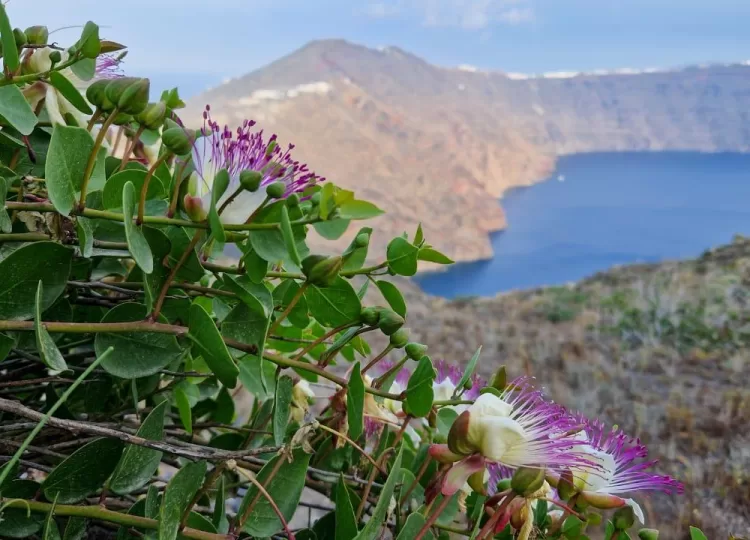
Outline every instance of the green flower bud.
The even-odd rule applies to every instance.
[[[574,478],[572,473],[570,470],[566,470],[559,477],[557,485],[558,494],[562,500],[567,501],[571,499],[577,492],[577,490],[574,486]]]
[[[407,329],[401,328],[395,332],[390,335],[390,344],[395,348],[400,349],[406,346],[408,342],[409,337],[409,333]]]
[[[28,44],[28,40],[26,35],[24,31],[19,28],[13,29],[13,34],[15,41],[16,45],[19,49],[24,46]]]
[[[341,256],[334,257],[326,257],[322,260],[320,260],[311,266],[308,264],[309,270],[306,270],[304,260],[303,263],[303,270],[308,282],[314,285],[324,287],[331,286],[338,276],[344,262]]]
[[[494,374],[490,382],[490,386],[502,391],[504,390],[507,384],[507,377],[505,365],[501,365],[498,369]]]
[[[105,94],[105,90],[111,81],[103,79],[93,82],[86,90],[86,98],[93,106],[101,108],[106,99]]]
[[[635,520],[635,516],[634,511],[632,507],[627,505],[616,510],[614,514],[612,519],[616,529],[621,530],[626,530],[633,526]]]
[[[383,309],[380,314],[378,326],[384,334],[390,336],[399,330],[405,322],[404,318],[399,315],[395,312],[389,309]]]
[[[298,194],[296,193],[291,193],[286,199],[286,203],[289,208],[294,208],[298,206],[300,202],[300,198]]]
[[[207,216],[206,212],[203,208],[201,199],[198,197],[193,197],[188,194],[184,196],[183,202],[184,208],[186,213],[193,222],[201,222],[205,220]]]
[[[32,26],[24,30],[29,44],[36,45],[42,45],[47,44],[49,35],[48,27],[44,26]]]
[[[108,40],[101,40],[101,49],[100,53],[105,54],[115,52],[122,50],[126,48],[126,46],[116,42]]]
[[[262,179],[263,175],[259,171],[251,170],[243,170],[240,174],[240,183],[243,189],[249,192],[255,192],[259,189]]]
[[[406,345],[405,350],[406,354],[413,360],[418,361],[425,355],[428,349],[426,345],[420,343],[412,342]]]
[[[500,480],[499,479],[497,486],[497,491],[498,493],[510,489],[511,485],[511,479],[505,478]]]
[[[372,327],[377,325],[380,317],[380,312],[376,308],[370,307],[362,309],[360,316],[360,321],[364,324]],[[408,352],[408,346],[407,349]]]
[[[313,254],[302,260],[302,266],[301,268],[304,275],[307,276],[311,272],[313,267],[318,263],[326,259],[327,257],[323,255]]]
[[[659,535],[659,531],[655,529],[648,529],[644,528],[639,530],[638,534],[639,540],[658,540]]]
[[[150,88],[150,82],[148,78],[139,79],[133,84],[127,87],[122,93],[117,104],[118,108],[124,112],[135,115],[139,114],[147,107],[148,103]]]
[[[181,156],[189,154],[192,150],[192,142],[188,131],[180,127],[174,127],[166,130],[162,132],[162,143],[173,153]]]
[[[101,49],[101,42],[99,36],[99,26],[89,20],[85,25],[78,43],[77,44],[78,49],[84,57],[93,59],[100,55]]]
[[[275,182],[269,185],[268,185],[266,189],[266,193],[270,198],[275,199],[279,199],[283,197],[285,193],[286,189],[286,185],[282,182]]]
[[[355,245],[359,248],[364,248],[368,246],[370,238],[370,235],[366,233],[361,233],[356,236],[355,241]]]
[[[133,116],[126,113],[120,112],[114,117],[113,124],[116,125],[121,126],[130,124],[133,120]]]
[[[541,468],[521,467],[516,470],[511,479],[511,487],[516,494],[525,497],[530,495],[537,491],[543,486],[545,479],[545,470]]]
[[[108,80],[105,89],[105,96],[111,103],[117,104],[124,91],[130,86],[136,83],[140,79],[133,77],[123,77],[118,79]]]
[[[316,206],[320,204],[320,201],[322,196],[320,192],[316,192],[311,196],[310,200],[313,206]]]
[[[165,130],[177,127],[182,127],[176,122],[167,116],[164,121],[163,129]]]
[[[53,65],[58,63],[61,61],[62,57],[60,52],[56,50],[55,50],[50,53],[49,58]]]
[[[470,412],[467,410],[458,416],[451,426],[447,439],[447,444],[452,453],[462,455],[468,455],[474,453],[477,449],[467,440],[470,420]]]
[[[136,121],[145,126],[146,128],[154,130],[159,128],[164,121],[167,112],[167,108],[165,102],[156,102],[154,103],[149,103],[145,109],[136,117]]]

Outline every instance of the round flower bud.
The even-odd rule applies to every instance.
[[[501,492],[510,489],[511,485],[511,479],[507,478],[506,478],[499,480],[497,486],[497,492]]]
[[[193,222],[203,222],[207,217],[207,213],[203,208],[201,198],[192,196],[186,193],[183,200],[184,208],[186,213]]]
[[[31,26],[24,31],[27,38],[29,44],[36,45],[42,45],[47,44],[49,33],[47,26]]]
[[[58,63],[62,60],[62,56],[60,52],[56,50],[50,52],[49,58],[52,64],[54,65]]]
[[[117,104],[124,91],[130,86],[136,83],[140,79],[133,77],[124,77],[111,80],[106,80],[105,93],[106,98],[112,103]]]
[[[383,309],[380,314],[380,317],[377,325],[384,334],[390,336],[399,330],[405,322],[404,318],[399,315],[395,312],[389,309]]]
[[[251,170],[243,170],[240,174],[240,184],[245,191],[251,192],[255,192],[259,189],[262,179],[263,175],[259,171]]]
[[[326,257],[311,265],[309,263],[306,268],[304,260],[302,269],[307,281],[313,285],[324,287],[331,286],[338,276],[343,264],[343,259],[339,256],[333,257]]]
[[[545,481],[545,470],[541,468],[521,467],[516,470],[511,479],[511,487],[516,494],[525,497],[539,490],[543,485]]]
[[[94,107],[101,107],[104,103],[106,98],[105,95],[105,90],[111,81],[104,79],[93,82],[86,90],[86,98]]]
[[[16,45],[19,49],[24,46],[28,44],[28,40],[26,35],[24,31],[19,28],[13,29],[13,34],[15,41]]]
[[[286,203],[289,208],[294,208],[298,206],[300,202],[300,198],[298,194],[296,193],[291,193],[286,199]]]
[[[124,112],[135,115],[139,114],[147,107],[150,90],[150,79],[142,78],[127,87],[121,94],[117,104],[118,108]]]
[[[127,113],[119,112],[115,117],[112,124],[116,125],[121,126],[129,124],[133,121],[133,116]]]
[[[318,263],[326,259],[324,255],[313,254],[308,256],[302,260],[302,267],[301,267],[303,274],[307,276],[311,271],[314,266]]]
[[[164,102],[159,101],[154,103],[149,103],[145,109],[141,113],[137,115],[136,120],[137,121],[148,129],[154,130],[159,128],[164,121],[167,112],[167,108]]]
[[[654,529],[648,529],[644,528],[639,530],[638,535],[639,540],[658,540],[659,535],[659,531]]]
[[[368,326],[376,326],[378,323],[380,315],[379,311],[376,308],[370,307],[362,309],[360,316],[360,321],[364,324]]]
[[[286,191],[286,185],[282,182],[275,182],[269,185],[268,185],[266,189],[266,193],[270,198],[275,199],[279,199],[283,197]]]
[[[427,350],[427,346],[421,343],[411,342],[406,345],[405,350],[406,354],[413,360],[418,361],[426,354]]]
[[[189,154],[192,150],[192,144],[191,139],[187,131],[183,128],[176,127],[168,129],[162,132],[162,142],[169,150],[175,154],[180,156]]]
[[[634,511],[632,507],[627,505],[616,510],[613,516],[613,521],[616,529],[621,530],[626,530],[633,526],[635,519],[635,515]]]
[[[355,245],[359,248],[363,248],[367,247],[369,243],[370,235],[366,233],[361,233],[356,236],[355,241]]]
[[[390,335],[390,344],[395,348],[400,349],[406,346],[408,342],[409,337],[409,333],[407,329],[401,328],[395,332]]]

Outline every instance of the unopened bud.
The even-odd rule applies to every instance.
[[[266,157],[271,156],[278,145],[277,141],[275,140],[271,140],[268,145],[266,151]]]
[[[596,492],[582,491],[579,498],[578,497],[577,502],[585,502],[596,508],[605,510],[619,508],[625,506],[626,502],[625,500],[615,495]]]
[[[310,197],[311,205],[316,206],[320,204],[321,196],[320,192],[316,192]]]
[[[300,202],[300,198],[298,194],[296,193],[291,193],[286,199],[286,203],[289,208],[294,208],[298,206]]]
[[[490,386],[502,391],[504,390],[507,384],[507,377],[505,365],[501,365],[498,369],[494,374],[490,382]]]
[[[646,528],[638,530],[638,538],[641,540],[658,540],[659,535],[659,531],[654,529],[647,529]]]
[[[634,511],[632,507],[627,505],[620,508],[614,513],[613,517],[613,521],[616,529],[621,530],[626,530],[633,526],[635,520],[635,516]]]
[[[28,40],[26,35],[24,31],[19,28],[13,29],[13,34],[15,41],[16,45],[19,49],[24,46],[28,44]]]
[[[141,79],[133,77],[124,77],[116,79],[104,81],[108,84],[105,85],[105,95],[108,100],[114,104],[117,104],[125,90],[130,86],[134,84]]]
[[[307,281],[313,285],[324,287],[330,286],[338,276],[343,264],[343,259],[338,255],[333,257],[325,257],[311,265],[309,262],[306,266],[304,260],[302,267],[303,272],[307,279]]]
[[[28,28],[24,31],[29,44],[36,45],[42,45],[47,44],[49,34],[48,27],[39,25],[41,26],[32,26]]]
[[[381,310],[378,326],[384,334],[390,336],[399,330],[405,322],[404,318],[395,312],[389,309]]]
[[[525,497],[539,490],[543,485],[545,481],[545,471],[543,468],[521,467],[516,470],[511,479],[511,487],[516,494]]]
[[[477,449],[469,443],[467,437],[469,429],[470,417],[470,411],[466,410],[458,416],[451,426],[448,434],[447,441],[448,447],[452,453],[463,455],[468,455],[473,453]]]
[[[426,353],[428,349],[426,345],[420,343],[413,342],[406,344],[405,350],[406,354],[413,360],[417,361],[421,359]]]
[[[149,79],[143,78],[129,86],[123,91],[117,104],[118,108],[124,112],[135,115],[139,114],[147,107],[150,90],[150,83]]]
[[[133,116],[129,114],[123,112],[119,112],[115,117],[112,123],[115,125],[121,126],[130,124],[133,120]]]
[[[101,108],[105,101],[106,97],[105,93],[107,87],[110,83],[110,81],[105,79],[94,81],[86,90],[86,98],[93,106]]]
[[[497,486],[497,492],[501,492],[506,491],[511,488],[511,479],[509,478],[504,478],[500,480],[499,479]]]
[[[243,170],[240,174],[240,184],[245,191],[251,192],[255,192],[259,189],[263,176],[259,171],[251,170]]]
[[[278,199],[283,198],[286,191],[286,187],[285,183],[281,182],[275,182],[267,186],[266,193],[270,199]]]
[[[366,233],[361,233],[356,236],[355,241],[355,245],[359,248],[364,248],[368,246],[370,238],[370,235]]]
[[[557,482],[557,489],[560,497],[564,502],[569,500],[578,492],[574,486],[574,478],[572,472],[569,470],[565,470],[560,476]]]
[[[92,59],[97,57],[101,51],[101,42],[99,36],[99,26],[89,20],[85,25],[82,32],[82,36],[78,43],[78,49],[84,57]]]
[[[398,349],[405,347],[408,342],[409,337],[409,333],[407,329],[402,328],[390,335],[390,345],[395,348]]]
[[[122,50],[126,48],[126,46],[116,42],[108,40],[101,40],[101,49],[100,53],[105,54],[115,52]]]
[[[203,208],[201,199],[198,197],[193,197],[187,193],[183,200],[183,202],[185,211],[189,218],[194,222],[201,222],[205,220],[207,216],[206,212]]]
[[[192,143],[188,132],[184,128],[176,127],[162,131],[162,143],[172,152],[177,155],[181,156],[189,154],[192,150]]]
[[[56,50],[55,50],[50,53],[49,58],[52,64],[54,65],[58,63],[62,60],[62,57],[60,52]]]
[[[159,128],[164,121],[167,111],[167,107],[165,103],[160,101],[160,102],[149,103],[146,107],[136,118],[137,121],[148,129],[154,130]]]
[[[368,307],[361,310],[360,316],[360,321],[364,324],[368,326],[376,326],[379,320],[380,314],[378,310],[372,307]]]

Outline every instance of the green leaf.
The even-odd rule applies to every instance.
[[[339,206],[339,217],[342,219],[358,220],[369,219],[381,215],[385,212],[370,202],[358,200],[351,200]]]
[[[2,362],[8,355],[15,344],[15,340],[11,337],[4,333],[0,333],[0,362]]]
[[[140,169],[127,169],[113,174],[107,179],[102,192],[102,204],[105,210],[115,210],[123,208],[123,189],[126,183],[130,182],[134,185],[135,191],[139,196],[147,175],[147,171]],[[163,186],[156,176],[152,178],[148,186],[146,200],[150,200],[159,198],[163,196]]]
[[[274,309],[274,302],[271,293],[264,284],[255,283],[246,276],[241,276],[237,277],[225,274],[223,278],[223,282],[228,290],[238,295],[240,299],[255,310],[258,302],[262,305],[265,313],[270,316]]]
[[[222,474],[219,478],[216,490],[216,496],[212,518],[212,522],[215,528],[220,532],[225,533],[224,525],[229,525],[226,516],[226,492],[224,475]]]
[[[482,347],[480,346],[476,351],[472,357],[467,365],[461,378],[455,388],[459,391],[461,391],[466,383],[470,380],[476,370],[481,353]]]
[[[271,263],[283,262],[286,267],[298,266],[292,259],[287,249],[285,240],[279,227],[272,230],[254,230],[249,234],[250,245],[260,257]],[[280,223],[282,210],[287,207],[283,201],[274,204],[262,210],[254,222],[273,223]],[[293,226],[292,230],[299,258],[303,259],[309,254],[309,250],[305,244],[305,230],[303,226]]]
[[[76,203],[76,192],[80,190],[89,157],[94,148],[94,142],[89,132],[85,128],[55,125],[49,147],[45,168],[46,186],[49,198],[57,211],[64,215],[69,215]]]
[[[283,310],[287,308],[299,291],[300,287],[294,279],[287,279],[274,289],[272,294],[276,308]],[[303,294],[291,309],[287,318],[293,325],[304,330],[309,325],[308,306]]]
[[[226,169],[222,169],[215,176],[213,185],[211,187],[211,202],[208,216],[208,220],[211,232],[216,241],[220,244],[226,243],[226,235],[219,215],[217,206],[219,201],[229,185],[230,181],[229,175]]]
[[[422,417],[428,415],[432,407],[434,398],[434,392],[432,384],[437,374],[428,356],[423,356],[420,360],[414,372],[409,379],[406,392],[405,410],[410,414],[416,417]]]
[[[252,282],[260,285],[267,274],[269,263],[258,255],[252,248],[248,252],[243,255],[242,260],[245,264],[246,273]]]
[[[258,350],[258,357],[262,355],[270,320],[260,302],[256,300],[255,305],[252,306],[243,302],[236,305],[225,318],[221,326],[221,333],[224,337],[235,340],[248,345],[255,345]],[[238,351],[238,357],[247,353]]]
[[[314,229],[319,235],[328,240],[336,240],[342,236],[346,231],[350,223],[350,220],[335,219],[334,220],[328,221],[317,222],[313,224]]]
[[[94,226],[90,219],[80,216],[76,218],[77,231],[80,245],[81,253],[84,258],[90,258],[93,252],[94,236]]]
[[[337,188],[334,184],[329,182],[324,184],[321,194],[319,209],[321,219],[327,220],[331,211],[335,208],[334,194]]]
[[[427,261],[445,265],[454,263],[454,261],[448,257],[434,249],[430,248],[420,248],[418,254],[418,259],[423,261]]]
[[[267,387],[266,380],[272,380],[275,376],[276,366],[272,363],[254,355],[246,355],[239,360],[239,365],[240,373],[239,377],[244,387],[260,401],[264,401],[273,396],[272,390]]]
[[[6,86],[0,87],[0,124],[11,126],[23,135],[30,135],[37,123],[37,118],[29,104],[17,86],[11,84]],[[5,58],[7,61],[7,54]]]
[[[358,525],[354,509],[342,474],[339,479],[336,489],[335,505],[336,519],[336,523],[335,540],[351,540],[358,535]]]
[[[124,451],[114,472],[107,486],[117,494],[127,494],[146,485],[158,468],[162,455],[161,451],[130,444]],[[164,418],[168,402],[166,400],[156,406],[149,414],[138,429],[136,435],[148,440],[159,441],[163,440],[164,434]]]
[[[413,243],[416,246],[420,246],[423,244],[424,240],[424,236],[422,227],[421,223],[419,223],[416,231]]]
[[[190,307],[189,337],[198,348],[209,367],[223,385],[229,388],[235,388],[239,371],[232,358],[214,322],[205,309],[198,304],[194,303]]]
[[[323,288],[312,285],[308,286],[305,295],[310,312],[320,324],[331,328],[340,326],[359,319],[361,308],[361,303],[356,293],[348,281],[339,276],[330,286]]]
[[[389,268],[396,274],[406,276],[412,276],[416,274],[418,266],[418,255],[419,249],[410,243],[404,238],[400,237],[396,237],[388,244],[387,251],[387,260]]]
[[[274,442],[276,446],[281,446],[284,441],[289,418],[292,393],[294,383],[291,377],[285,375],[280,377],[277,381],[276,389],[274,397],[273,432]]]
[[[349,431],[349,435],[351,439],[356,441],[361,435],[364,430],[364,412],[365,386],[360,370],[360,365],[357,361],[352,369],[347,390],[347,414]]]
[[[568,516],[563,523],[561,531],[565,537],[572,540],[578,538],[582,534],[583,530],[584,523],[580,519],[575,516]]]
[[[49,76],[49,81],[62,95],[66,99],[77,109],[87,115],[94,114],[88,103],[75,86],[63,75],[58,71],[53,71]]]
[[[0,177],[0,232],[5,233],[10,233],[12,230],[12,223],[10,217],[5,208],[6,197],[11,181],[1,176]]]
[[[136,263],[146,275],[153,273],[153,254],[140,226],[135,224],[133,220],[136,210],[137,201],[135,187],[132,182],[127,182],[123,188],[123,210],[125,234],[129,250]]]
[[[91,80],[94,76],[96,67],[95,60],[92,58],[83,58],[71,66],[71,69],[76,76],[83,81],[87,81]]]
[[[42,485],[42,489],[46,498],[50,500],[56,500],[61,504],[69,504],[79,502],[99,489],[114,470],[122,453],[123,444],[120,440],[108,438],[101,438],[93,441],[80,448],[63,461],[51,472]]]
[[[170,268],[173,268],[186,251],[191,241],[184,229],[180,227],[172,226],[167,228],[166,232],[171,244],[171,249],[168,260]],[[193,282],[198,281],[204,276],[204,272],[194,248],[177,273],[177,278]]]
[[[691,540],[707,540],[707,538],[703,532],[699,529],[695,527],[691,526],[689,527],[690,532]]]
[[[374,540],[379,537],[381,527],[386,518],[396,484],[400,474],[403,451],[403,444],[397,455],[387,479],[383,487],[378,496],[378,501],[374,509],[370,518],[364,527],[356,537],[356,540]]]
[[[392,309],[397,313],[403,317],[406,317],[407,313],[407,308],[406,303],[400,291],[393,283],[379,279],[376,284],[382,295]]]
[[[184,465],[167,484],[162,501],[159,514],[159,540],[176,540],[182,515],[202,484],[206,471],[206,462],[200,461]]]
[[[35,314],[36,293],[39,280],[43,282],[44,289],[41,305],[41,311],[48,310],[64,290],[71,270],[73,251],[55,242],[35,242],[23,246],[17,249],[0,262],[0,319],[9,320],[23,320],[32,318]]]
[[[82,540],[86,536],[87,520],[81,517],[69,517],[63,536],[63,540]]]
[[[144,284],[144,288],[147,310],[152,311],[156,303],[160,292],[169,274],[169,269],[164,266],[163,262],[171,251],[171,244],[165,233],[158,229],[144,226],[142,231],[150,247],[153,257],[153,273],[142,275],[142,280]]]
[[[141,331],[106,333],[97,333],[95,340],[95,348],[97,355],[101,355],[110,347],[114,348],[113,352],[102,362],[102,368],[114,376],[126,379],[140,378],[152,375],[156,373],[178,358],[183,353],[175,337],[169,334]],[[143,321],[148,314],[144,305],[130,302],[121,304],[106,313],[101,322],[106,323]],[[160,317],[159,322],[167,322],[164,318]]]
[[[182,387],[177,387],[174,392],[174,397],[175,401],[181,421],[187,433],[192,434],[192,409],[186,390]]]
[[[458,416],[458,414],[454,409],[447,407],[442,407],[438,410],[437,417],[437,431],[446,438],[452,425],[455,420]]]
[[[409,515],[396,540],[411,540],[417,536],[419,532],[425,524],[425,519],[423,515],[417,512],[416,512]],[[426,540],[434,540],[434,536],[429,529],[423,537]]]
[[[269,480],[270,474],[276,467],[278,461],[288,459],[283,455],[276,455],[258,472],[257,479],[265,488],[278,507],[287,522],[291,519],[298,505],[305,483],[309,461],[311,456],[300,449],[293,451],[291,463],[286,463],[278,469],[277,473]],[[283,529],[281,523],[271,505],[262,494],[255,507],[244,525],[243,531],[256,538],[269,537]],[[255,485],[250,485],[237,513],[241,516],[248,505],[256,496],[259,492]]]
[[[0,2],[0,42],[2,45],[4,69],[10,72],[16,71],[20,64],[19,56],[12,27],[9,20],[4,4]]]
[[[357,243],[357,238],[361,235],[365,234],[369,236],[372,234],[372,228],[368,227],[362,227],[342,255],[345,261],[342,271],[352,271],[359,270],[364,264],[366,260],[369,246],[369,244],[361,248]]]
[[[606,525],[605,528],[604,536],[604,540],[611,540],[616,530],[614,524],[611,520],[608,520]]]
[[[36,310],[34,326],[37,347],[41,360],[51,369],[57,371],[63,371],[67,370],[67,365],[63,357],[43,324],[42,315],[43,289],[43,282],[39,280],[36,295]]]
[[[301,266],[300,256],[297,250],[296,243],[291,224],[287,207],[284,204],[281,209],[281,218],[280,223],[282,236],[288,253],[293,263],[299,267]]]

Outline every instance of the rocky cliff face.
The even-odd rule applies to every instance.
[[[412,232],[420,220],[426,227],[427,237],[441,250],[457,260],[474,260],[492,256],[488,233],[506,226],[502,210],[496,199],[507,189],[537,182],[552,173],[557,155],[604,150],[653,150],[748,151],[750,143],[750,67],[743,65],[687,69],[660,73],[624,74],[556,74],[534,77],[436,67],[400,49],[373,50],[338,40],[316,41],[262,69],[217,87],[192,100],[183,116],[188,121],[199,118],[204,104],[210,103],[216,120],[232,124],[254,117],[265,129],[279,134],[281,140],[297,143],[296,156],[340,185],[349,187],[388,210],[378,226],[382,236],[374,238],[375,250],[405,230]]]

